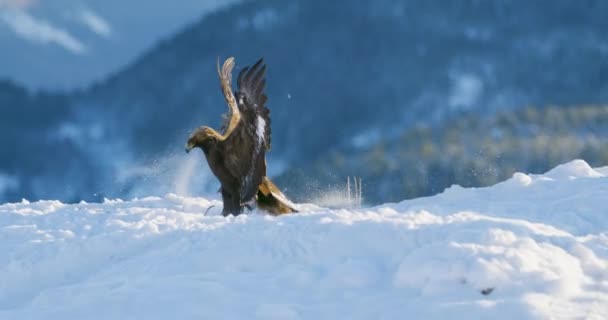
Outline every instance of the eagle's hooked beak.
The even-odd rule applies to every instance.
[[[185,149],[186,153],[189,153],[194,147],[193,145],[187,144],[186,143]]]

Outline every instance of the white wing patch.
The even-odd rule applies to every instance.
[[[256,132],[258,139],[258,145],[262,145],[264,141],[265,135],[265,125],[266,125],[265,121],[261,116],[257,116],[257,121]]]

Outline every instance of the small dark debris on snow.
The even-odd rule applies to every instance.
[[[484,295],[488,295],[492,293],[493,292],[495,288],[491,287],[483,289],[479,292]]]

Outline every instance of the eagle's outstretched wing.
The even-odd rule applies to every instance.
[[[221,129],[222,135],[222,140],[225,140],[235,130],[241,119],[241,115],[231,88],[232,74],[232,70],[234,67],[234,58],[232,57],[225,60],[220,70],[219,57],[217,63],[217,70],[220,81],[221,88],[227,104],[229,108],[229,113],[223,115],[224,121]]]
[[[255,131],[259,141],[260,147],[269,152],[271,145],[271,140],[270,111],[266,106],[267,97],[265,91],[266,80],[265,78],[266,66],[261,58],[251,67],[244,67],[239,74],[237,81],[238,89],[236,96],[239,110],[244,113],[250,113],[256,117],[255,126]]]
[[[231,66],[227,74],[222,68],[220,75],[223,91],[230,108],[230,116],[227,120],[225,132],[224,151],[226,166],[233,176],[241,181],[240,196],[242,202],[247,202],[253,199],[263,178],[266,174],[265,152],[270,150],[270,123],[269,110],[265,105],[267,98],[264,92],[265,86],[265,66],[261,58],[255,65],[243,69],[240,73],[237,82],[238,88],[235,94],[229,91]],[[225,67],[231,58],[224,63]],[[233,110],[236,103],[237,110]]]

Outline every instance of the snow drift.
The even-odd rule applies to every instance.
[[[301,205],[302,214],[279,217],[254,214],[226,218],[219,216],[220,201],[172,195],[130,200],[107,200],[102,203],[63,204],[57,200],[0,204],[0,319],[316,319],[401,319],[405,318],[428,319],[608,319],[608,185],[608,168],[593,169],[581,159],[564,164],[543,175],[516,174],[512,179],[488,188],[466,189],[454,186],[440,195],[370,208],[331,211],[311,205]],[[203,213],[214,204],[208,215]]]

